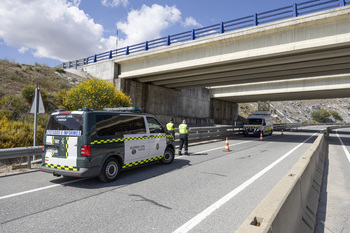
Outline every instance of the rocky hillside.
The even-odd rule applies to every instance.
[[[346,122],[350,123],[350,98],[340,98],[338,99],[332,99],[310,100],[290,101],[270,102],[273,107],[269,108],[276,114],[276,123],[291,123],[289,122],[298,123],[310,123],[315,122],[311,116],[312,112],[322,109],[329,111],[334,111],[338,112],[342,120],[336,119],[333,116],[329,117],[329,122]],[[246,104],[240,104],[240,109],[239,114],[243,117],[247,117],[252,111],[256,111],[258,108],[258,103],[248,103]],[[278,112],[282,113],[284,116],[283,118]],[[274,108],[278,110],[274,112]]]

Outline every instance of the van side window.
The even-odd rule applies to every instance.
[[[151,117],[147,117],[148,126],[149,126],[150,133],[163,133],[165,132],[164,128],[155,118]]]
[[[144,118],[143,116],[121,116],[122,122],[123,120],[124,130],[124,134],[144,134],[146,133],[146,129],[145,125]]]
[[[137,116],[117,115],[96,115],[96,121],[97,135],[100,136],[121,135],[126,134],[141,134],[146,133],[146,129],[144,120],[143,116]]]

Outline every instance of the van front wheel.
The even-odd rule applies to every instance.
[[[120,164],[118,160],[112,157],[108,159],[107,159],[104,164],[101,171],[99,178],[102,182],[108,183],[106,182],[112,182],[116,180],[118,176],[120,169]]]
[[[160,160],[162,164],[168,164],[172,162],[174,160],[175,154],[174,150],[173,150],[170,148],[166,148],[165,152],[164,153],[163,158]]]

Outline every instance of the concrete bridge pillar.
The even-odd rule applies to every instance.
[[[113,82],[118,90],[121,90],[131,97],[133,106],[141,107],[143,112],[154,114],[164,123],[168,122],[170,118],[174,118],[175,123],[178,124],[185,118],[190,125],[203,125],[222,124],[233,125],[238,117],[238,104],[226,101],[211,98],[210,91],[205,88],[197,88],[177,90],[131,80],[118,78],[120,72],[120,68],[119,64],[109,61],[91,64],[84,66],[83,70],[93,76],[98,77]]]

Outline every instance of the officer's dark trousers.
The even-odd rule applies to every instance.
[[[172,133],[172,135],[175,141],[175,131],[173,130],[170,131],[168,131],[171,135]]]
[[[188,152],[188,134],[180,134],[180,142],[179,151],[182,151],[183,145],[184,147],[185,153]]]

